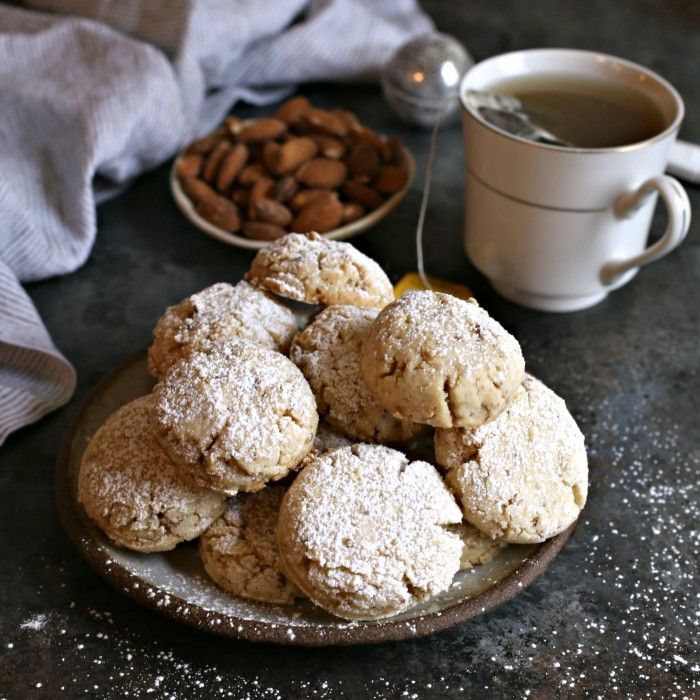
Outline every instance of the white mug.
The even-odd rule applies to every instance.
[[[469,258],[502,296],[522,305],[548,311],[572,311],[598,304],[610,291],[628,282],[641,266],[663,256],[682,243],[690,224],[690,205],[685,191],[675,179],[664,174],[670,149],[677,136],[684,113],[683,102],[674,88],[658,75],[632,62],[597,53],[577,50],[547,49],[512,52],[483,61],[469,70],[461,82],[465,147],[466,187],[465,249]],[[627,83],[651,97],[664,115],[665,130],[643,142],[614,148],[568,148],[533,142],[508,133],[492,125],[468,107],[464,97],[469,90],[486,92],[499,81],[549,73],[577,75]],[[666,231],[657,242],[647,248],[647,237],[658,193],[669,214]]]

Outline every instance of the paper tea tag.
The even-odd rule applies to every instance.
[[[428,275],[428,280],[433,291],[449,294],[465,300],[473,297],[472,292],[467,286],[433,277]],[[417,272],[408,272],[397,283],[394,287],[394,293],[397,299],[408,291],[425,290],[427,289]]]

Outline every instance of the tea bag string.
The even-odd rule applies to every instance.
[[[432,129],[431,134],[422,198],[416,230],[416,246],[417,270],[421,281],[427,290],[433,290],[432,286],[425,272],[423,248],[423,231],[429,197],[437,143],[437,138],[438,132],[447,113],[450,103],[449,97],[443,103],[435,123]]]

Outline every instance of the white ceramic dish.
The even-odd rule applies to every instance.
[[[194,205],[181,188],[175,173],[180,156],[174,162],[170,172],[170,188],[176,203],[181,211],[195,226],[208,235],[227,244],[243,248],[257,250],[269,245],[270,241],[253,240],[243,235],[229,232],[214,225],[202,218],[196,211]],[[334,240],[342,240],[350,238],[363,232],[376,224],[398,205],[410,187],[415,177],[416,166],[414,158],[405,147],[401,146],[400,154],[401,158],[401,163],[406,170],[408,175],[407,181],[404,187],[386,200],[380,207],[370,212],[360,219],[356,221],[324,233],[324,237]]]

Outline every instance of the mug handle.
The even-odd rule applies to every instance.
[[[622,194],[616,200],[614,210],[617,217],[624,218],[631,216],[639,209],[650,194],[657,191],[666,206],[668,219],[667,228],[660,239],[641,253],[624,260],[612,261],[604,265],[600,275],[604,283],[612,284],[625,272],[656,260],[675,249],[684,239],[689,229],[691,214],[689,199],[684,189],[675,178],[666,175],[662,175],[649,179],[634,191]]]

